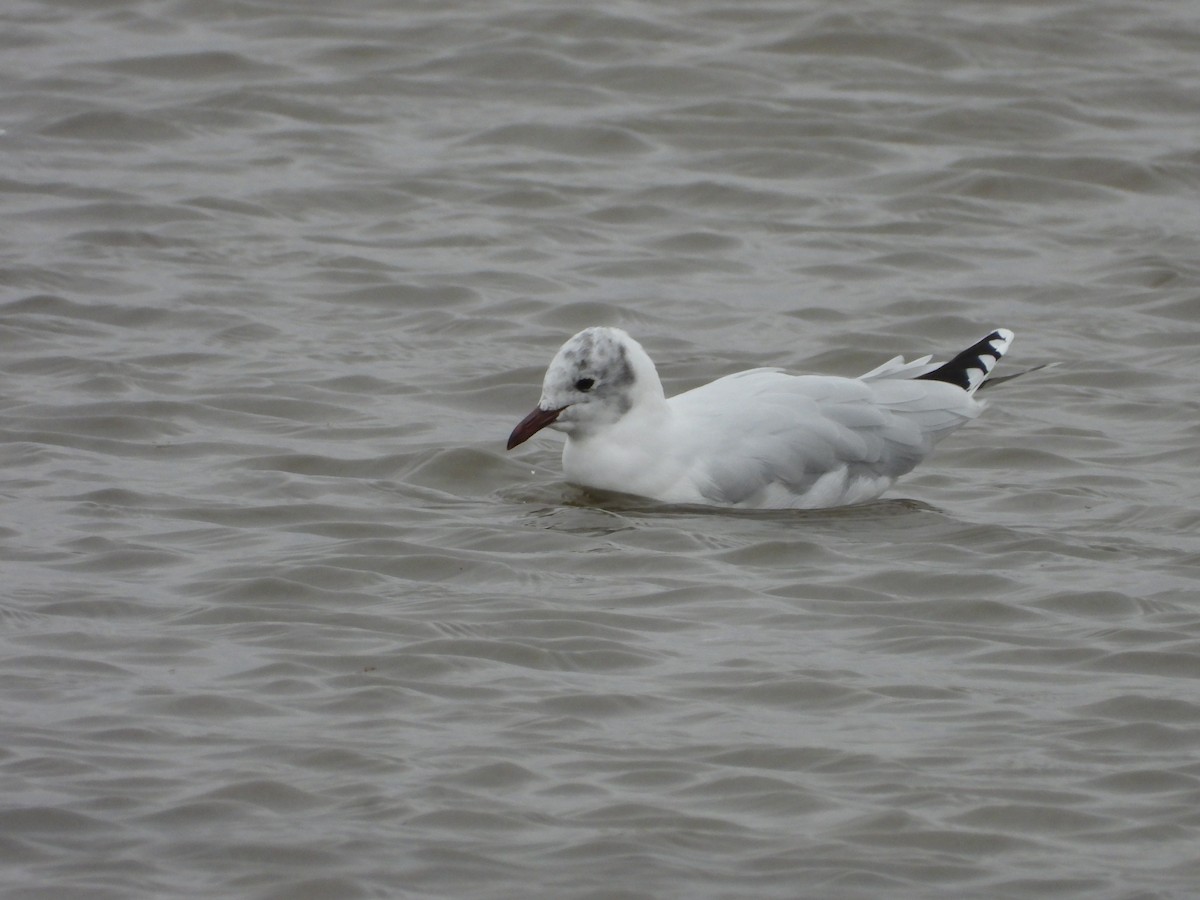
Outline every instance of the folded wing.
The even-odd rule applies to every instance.
[[[791,376],[775,370],[752,370],[732,375],[670,399],[669,404],[688,428],[711,422],[708,433],[689,435],[679,445],[705,448],[687,463],[687,475],[698,493],[710,502],[761,506],[824,506],[869,501],[922,461],[939,439],[978,414],[984,406],[956,385],[934,380],[921,380],[921,376],[938,368],[924,359],[905,364],[899,357],[858,379],[824,376]]]

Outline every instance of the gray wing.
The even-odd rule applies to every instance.
[[[908,370],[898,377],[865,380],[823,376],[792,376],[773,370],[753,370],[729,376],[672,398],[669,402],[695,430],[697,423],[710,423],[704,432],[683,436],[680,445],[703,448],[690,463],[689,474],[701,494],[716,502],[737,503],[780,490],[801,496],[826,475],[835,477],[850,490],[854,484],[879,484],[878,493],[926,457],[938,439],[979,413],[982,406],[958,387],[940,382],[913,379]]]

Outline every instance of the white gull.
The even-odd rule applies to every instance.
[[[549,365],[538,405],[513,431],[507,445],[510,450],[546,426],[567,434],[561,463],[567,480],[581,486],[642,496],[660,501],[758,508],[822,508],[867,502],[879,496],[926,457],[940,439],[980,414],[986,404],[973,396],[1011,344],[1013,333],[999,327],[945,364],[931,363],[928,356],[907,363],[898,356],[858,378],[787,374],[777,369],[759,368],[730,375],[667,399],[653,362],[639,343],[617,327],[590,327],[567,340]]]

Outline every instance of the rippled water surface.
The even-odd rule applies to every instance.
[[[1200,323],[1200,14],[1192,0],[842,3],[288,2],[261,0],[10,0],[0,12],[0,405],[0,887],[6,898],[746,898],[1191,898],[1200,882],[1200,425],[1196,367]],[[654,356],[670,392],[757,364],[854,376],[896,354],[953,353],[999,324],[1018,332],[1002,373],[1061,363],[995,387],[990,408],[880,502],[812,514],[725,512],[585,494],[562,483],[555,434],[505,454],[506,434],[537,399],[544,364],[572,331],[600,322],[626,327]]]

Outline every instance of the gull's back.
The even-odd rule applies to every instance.
[[[1012,333],[1000,328],[944,364],[929,364],[929,357],[906,363],[898,357],[857,379],[832,376],[792,376],[775,369],[755,369],[728,376],[668,399],[676,446],[692,448],[692,458],[682,461],[697,502],[763,507],[813,508],[864,502],[876,498],[928,456],[938,441],[981,413],[985,405],[972,396],[1012,341]]]

